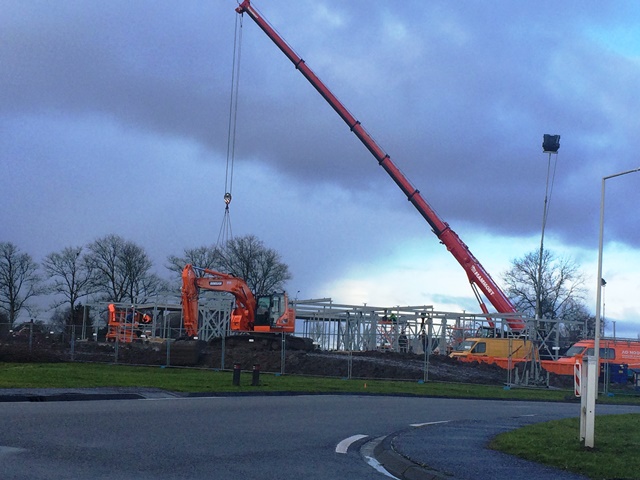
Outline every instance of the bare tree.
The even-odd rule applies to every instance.
[[[143,302],[151,296],[156,294],[166,288],[166,282],[151,271],[153,264],[144,249],[131,242],[127,242],[124,251],[124,255],[122,261],[128,279],[126,291],[127,298],[132,302]]]
[[[167,268],[173,272],[179,274],[180,276],[186,264],[190,264],[202,268],[216,270],[220,268],[221,258],[221,251],[215,246],[203,246],[195,248],[189,249],[184,248],[184,253],[182,257],[171,255],[167,258],[168,263]]]
[[[568,344],[572,344],[584,338],[593,338],[595,331],[595,315],[590,312],[584,304],[579,304],[568,313],[563,320],[561,337],[565,339]]]
[[[8,314],[3,311],[0,308],[0,340],[4,339],[8,336],[10,328],[9,319]]]
[[[221,250],[221,270],[225,272],[244,279],[254,294],[262,294],[284,289],[285,284],[291,277],[288,266],[282,262],[280,256],[277,251],[265,247],[263,243],[256,237],[252,235],[230,239]]]
[[[181,273],[185,265],[189,264],[230,274],[244,280],[254,294],[270,293],[283,289],[285,282],[291,278],[288,266],[282,262],[280,255],[274,250],[265,247],[262,241],[252,235],[230,239],[223,247],[211,246],[204,246],[192,249],[185,249],[183,257],[169,256],[167,268],[177,273]]]
[[[115,302],[144,302],[149,297],[157,293],[164,285],[163,281],[155,274],[150,271],[153,265],[143,248],[117,235],[111,234],[96,240],[88,246],[87,262],[93,273],[92,287],[107,300]]]
[[[584,302],[585,289],[584,284],[584,278],[575,262],[568,258],[559,258],[549,251],[544,249],[542,256],[541,273],[539,277],[540,251],[535,251],[527,254],[523,257],[513,261],[511,269],[503,274],[503,279],[507,287],[506,292],[518,310],[527,316],[535,317],[537,305],[541,313],[540,318],[545,319],[564,321],[583,319],[586,309]]]
[[[63,300],[55,303],[53,307],[57,308],[66,302],[68,306],[68,325],[73,321],[72,312],[75,312],[78,300],[94,292],[93,277],[93,269],[90,262],[88,262],[86,256],[82,255],[83,247],[66,247],[60,252],[49,253],[43,262],[44,271],[49,275],[52,281],[51,287],[51,291],[62,296]]]
[[[11,242],[0,242],[0,309],[7,314],[10,326],[13,326],[19,314],[23,308],[29,312],[31,307],[28,302],[32,298],[45,292],[40,275],[37,274],[38,266],[29,254],[20,252],[19,248]]]
[[[288,266],[282,262],[279,254],[274,249],[262,249],[257,257],[257,269],[255,277],[255,291],[258,293],[268,293],[279,290],[283,290],[285,282],[292,278]]]
[[[120,302],[124,298],[127,279],[124,270],[121,266],[121,259],[124,253],[125,240],[116,235],[108,235],[96,240],[88,246],[87,262],[94,273],[92,287],[103,295],[105,299],[116,302]]]
[[[58,333],[64,332],[68,324],[69,318],[71,317],[70,313],[66,308],[62,310],[60,308],[56,308],[51,315],[49,321],[49,330]]]

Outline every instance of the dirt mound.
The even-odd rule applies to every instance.
[[[206,351],[202,363],[213,368],[222,368],[222,359],[224,358],[224,368],[232,368],[233,364],[239,364],[243,370],[252,370],[254,365],[258,365],[261,371],[268,372],[336,377],[346,377],[372,379],[424,380],[426,371],[427,379],[435,380],[487,384],[505,384],[508,372],[494,365],[470,363],[465,364],[443,356],[430,356],[427,364],[423,356],[390,352],[357,352],[353,353],[316,351],[312,352],[295,351],[286,353],[283,357],[281,352],[262,349],[257,346],[245,345],[225,350],[223,358],[221,347],[209,347]]]
[[[122,344],[91,342],[76,342],[71,350],[68,344],[56,343],[33,345],[30,350],[21,344],[0,344],[0,362],[51,362],[78,361],[146,365],[196,366],[215,369],[232,369],[235,364],[239,364],[242,370],[251,371],[256,364],[262,372],[365,379],[431,380],[494,385],[503,385],[509,381],[508,372],[496,366],[482,363],[463,363],[445,356],[431,355],[427,360],[424,356],[407,353],[385,352],[355,352],[351,353],[330,351],[287,351],[283,354],[279,349],[267,348],[259,342],[223,346],[220,342],[210,346],[203,342],[178,342],[170,343],[168,350],[166,343]],[[560,383],[565,379],[559,378],[556,383]]]

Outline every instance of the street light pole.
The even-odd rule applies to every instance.
[[[613,178],[640,171],[640,167],[626,171],[603,177],[601,187],[600,218],[599,240],[598,259],[597,285],[596,294],[596,314],[595,321],[594,344],[594,351],[595,363],[599,372],[600,343],[601,327],[602,287],[602,268],[603,246],[604,220],[605,192],[605,184],[606,180]],[[595,380],[598,381],[599,373]],[[598,389],[596,387],[596,398]]]
[[[542,317],[542,271],[544,248],[544,240],[545,230],[548,214],[550,192],[549,191],[549,180],[551,169],[551,154],[557,154],[560,147],[560,135],[556,135],[544,134],[543,139],[543,153],[548,153],[548,162],[543,212],[540,248],[537,269],[537,287],[535,290],[536,295],[535,318],[539,321]],[[555,176],[555,165],[554,167],[554,178]],[[538,324],[535,328],[539,328]]]
[[[603,237],[604,229],[605,184],[608,179],[640,171],[640,168],[626,171],[603,177],[601,187],[600,218],[597,283],[596,292],[596,308],[594,342],[594,355],[584,357],[585,365],[587,370],[586,379],[583,383],[583,394],[581,403],[580,426],[580,436],[586,448],[593,448],[595,444],[595,402],[598,396],[598,390],[600,363],[601,312],[602,306],[602,291],[604,282],[602,276]]]

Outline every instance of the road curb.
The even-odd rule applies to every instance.
[[[31,402],[35,403],[46,402],[75,401],[104,400],[133,400],[147,398],[142,395],[133,393],[94,394],[76,393],[61,393],[63,394],[40,395],[34,394],[0,395],[0,403],[7,402]]]
[[[395,434],[387,436],[375,447],[373,452],[376,459],[387,471],[396,477],[403,480],[453,480],[451,476],[429,468],[428,466],[417,463],[398,452],[394,447],[393,440],[403,434],[400,432]]]

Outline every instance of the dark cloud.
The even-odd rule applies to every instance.
[[[254,2],[277,29],[356,116],[446,221],[497,234],[531,236],[540,230],[547,161],[541,147],[543,133],[562,134],[548,228],[569,245],[592,246],[596,240],[601,176],[637,166],[640,68],[636,59],[607,39],[607,30],[624,28],[634,11],[581,2],[523,4],[510,2],[406,2],[401,6],[382,1],[302,1],[292,8],[287,2]],[[0,187],[14,207],[0,216],[9,239],[36,244],[31,235],[43,225],[55,232],[50,242],[38,241],[43,253],[62,248],[72,239],[86,241],[123,227],[139,240],[162,255],[187,246],[211,243],[218,227],[201,228],[204,215],[211,224],[213,199],[221,198],[227,148],[234,30],[238,19],[233,1],[59,1],[4,1],[0,21],[0,161],[3,171]],[[249,18],[244,18],[235,157],[239,171],[255,173],[254,184],[242,187],[253,203],[238,208],[249,220],[243,230],[273,241],[280,250],[290,245],[269,221],[258,233],[248,226],[261,225],[259,206],[287,209],[307,209],[288,214],[314,247],[337,243],[330,256],[343,263],[352,242],[365,245],[353,261],[382,254],[386,243],[403,238],[397,229],[414,236],[429,230],[349,129]],[[637,179],[616,180],[608,204],[607,235],[638,248],[640,221],[629,209],[638,199]],[[317,260],[310,268],[328,276],[333,264]],[[326,204],[309,200],[329,193],[339,199]],[[397,230],[386,237],[376,233],[393,225]],[[295,251],[291,255],[300,262],[305,254]],[[167,240],[164,230],[180,232]]]

